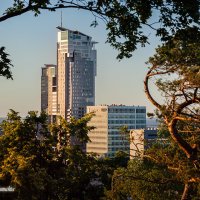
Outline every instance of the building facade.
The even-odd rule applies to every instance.
[[[157,128],[150,128],[146,129],[138,129],[130,130],[130,159],[132,159],[136,157],[142,157],[142,154],[143,156],[145,150],[149,148],[156,141],[157,137]]]
[[[78,31],[74,31],[61,27],[57,27],[59,31],[58,31],[57,54],[57,79],[58,93],[57,100],[58,106],[57,108],[58,114],[68,120],[72,116],[78,118],[82,117],[86,112],[86,106],[95,105],[95,87],[96,65],[96,51],[94,46],[96,42],[92,41],[91,37],[82,33]]]
[[[117,151],[124,151],[128,153],[130,152],[129,131],[131,129],[140,129],[146,127],[146,107],[142,106],[136,106],[114,105],[107,105],[103,106],[87,106],[87,113],[93,112],[94,116],[88,124],[89,126],[93,126],[96,128],[89,132],[89,137],[91,142],[87,143],[86,148],[86,152],[93,152],[103,156],[113,157]],[[120,127],[126,126],[128,131],[126,134],[120,131]]]
[[[46,112],[48,116],[49,120],[49,122],[54,122],[56,121],[57,109],[57,84],[56,65],[48,64],[46,64],[43,68],[42,66],[41,84],[41,110]]]

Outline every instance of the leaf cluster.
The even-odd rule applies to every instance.
[[[137,49],[137,45],[145,46],[148,42],[149,32],[145,27],[149,27],[150,29],[155,31],[155,35],[161,37],[161,40],[168,41],[178,30],[187,28],[198,24],[200,15],[199,12],[200,0],[193,0],[188,3],[187,1],[167,0],[138,0],[134,1],[130,0],[120,0],[122,1],[114,0],[73,0],[69,1],[63,0],[58,0],[54,1],[48,0],[31,0],[27,1],[23,0],[14,0],[13,5],[6,9],[4,13],[0,17],[0,22],[33,10],[35,17],[43,10],[54,11],[58,9],[69,8],[80,9],[88,11],[93,14],[95,19],[91,25],[95,27],[98,23],[97,19],[103,20],[106,24],[108,32],[107,42],[119,51],[118,59],[121,59],[125,57],[131,57],[134,50]]]
[[[13,66],[10,59],[7,57],[10,55],[5,52],[5,47],[0,47],[0,76],[6,77],[8,79],[12,79],[11,67]]]
[[[108,199],[114,199],[119,200],[131,198],[130,199],[158,199],[180,199],[180,192],[182,189],[182,184],[177,180],[173,177],[173,173],[170,173],[168,169],[165,166],[146,160],[135,159],[130,161],[127,168],[122,168],[116,170],[113,176],[113,182],[112,189],[107,193]]]

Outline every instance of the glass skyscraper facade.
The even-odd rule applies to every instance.
[[[45,65],[45,67],[42,67],[41,88],[41,110],[46,111],[49,117],[49,121],[52,122],[56,120],[55,117],[57,116],[61,116],[67,120],[71,117],[80,118],[86,113],[86,106],[95,105],[95,87],[96,65],[96,53],[95,46],[96,42],[92,41],[91,37],[82,33],[78,31],[73,31],[62,27],[58,27],[57,50],[57,65]]]
[[[57,111],[57,80],[56,69],[56,65],[50,64],[46,64],[43,68],[42,66],[41,84],[41,110],[46,112],[48,115],[48,121],[51,123],[56,121]]]
[[[58,89],[58,114],[66,119],[68,119],[72,116],[76,118],[82,117],[86,112],[86,106],[95,105],[95,87],[96,65],[96,51],[94,46],[96,42],[92,41],[91,37],[82,33],[78,31],[73,31],[62,27],[58,27],[59,32],[58,32],[57,55],[57,71],[58,83],[57,81]]]

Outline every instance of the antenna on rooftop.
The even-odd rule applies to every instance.
[[[62,27],[62,8],[61,10],[61,29]]]

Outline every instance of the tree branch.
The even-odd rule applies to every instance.
[[[152,66],[149,71],[148,71],[144,81],[144,91],[147,97],[150,101],[155,106],[160,110],[162,109],[162,107],[152,96],[149,90],[149,84],[148,86],[149,82],[149,78],[151,73],[156,67],[157,66]]]
[[[32,5],[28,5],[28,6],[22,9],[12,12],[10,12],[6,14],[1,16],[0,18],[0,22],[2,22],[8,19],[13,17],[18,16],[34,9],[38,8],[37,5],[33,6]]]
[[[64,1],[62,2],[70,5],[59,4],[54,6],[43,6],[38,3],[33,5],[32,3],[34,2],[30,1],[29,0],[28,6],[24,8],[13,11],[6,13],[0,17],[0,22],[2,22],[10,18],[18,16],[25,13],[29,11],[32,11],[37,9],[46,10],[50,10],[50,11],[59,9],[66,8],[78,9],[85,10],[89,11],[94,12],[101,16],[106,16],[106,14],[100,11],[97,7],[93,6],[94,7],[90,7],[87,5],[82,5],[75,3],[71,2],[73,1],[67,2],[68,1]]]
[[[200,119],[192,118],[193,117],[189,118],[187,118],[178,116],[173,119],[184,121],[188,121],[192,122],[192,121],[196,122],[200,122]]]
[[[177,118],[175,117],[174,116],[170,123],[168,123],[168,126],[170,134],[173,139],[183,151],[186,155],[187,157],[193,161],[196,161],[197,160],[196,155],[196,148],[192,148],[189,143],[188,143],[179,135],[176,127],[177,123],[178,120],[174,118]]]

